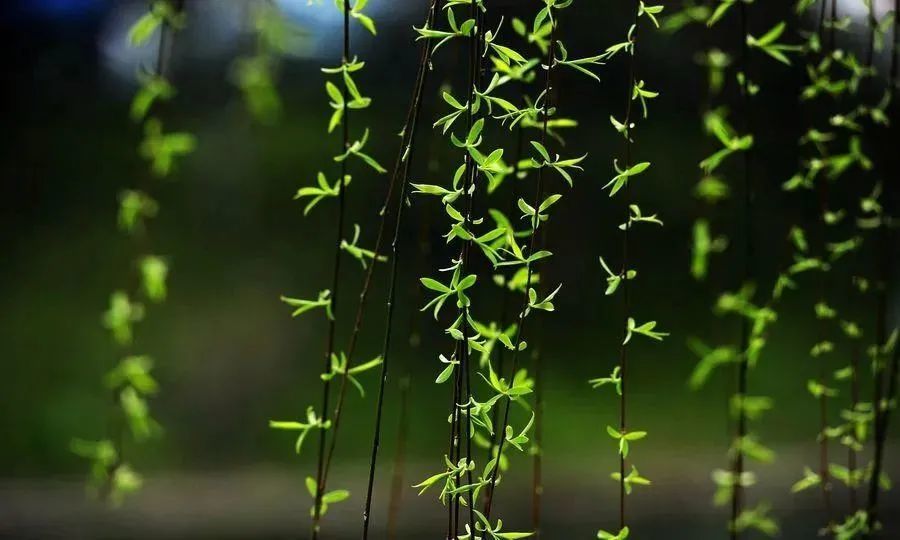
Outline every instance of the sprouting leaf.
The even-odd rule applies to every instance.
[[[148,12],[143,15],[129,28],[128,35],[128,41],[130,46],[135,47],[142,47],[163,24],[179,29],[183,27],[184,23],[184,15],[176,11],[172,4],[167,0],[155,0],[150,6]]]
[[[280,297],[281,301],[292,307],[296,308],[292,314],[292,317],[296,317],[308,311],[319,308],[324,308],[327,318],[333,319],[331,294],[331,290],[324,290],[319,293],[317,299],[313,300],[302,299],[283,296]]]
[[[660,332],[654,330],[656,326],[656,321],[651,321],[639,325],[638,326],[633,318],[629,318],[627,323],[626,334],[623,344],[627,344],[630,340],[633,334],[639,334],[657,341],[661,341],[670,334],[666,333]]]
[[[158,383],[150,373],[153,367],[153,361],[149,356],[139,355],[131,355],[122,359],[117,366],[107,373],[104,379],[107,388],[114,390],[129,386],[133,387],[136,391],[143,395],[151,395],[156,393],[158,389]]]
[[[624,486],[626,495],[630,495],[632,493],[634,484],[644,486],[651,485],[651,481],[640,474],[636,467],[632,464],[631,470],[625,477],[623,481],[621,474],[618,472],[611,473],[611,478],[618,482],[621,482]]]
[[[592,388],[597,389],[609,384],[613,385],[617,394],[621,396],[622,394],[621,366],[616,366],[608,377],[595,378],[588,381]]]
[[[349,241],[342,239],[340,244],[340,248],[350,254],[351,256],[359,261],[363,269],[367,269],[367,263],[371,261],[379,262],[383,262],[387,261],[387,256],[375,254],[375,251],[362,248],[358,245],[361,230],[358,224],[354,224],[354,234],[353,239]]]
[[[161,302],[166,298],[167,290],[166,282],[169,269],[168,265],[165,259],[161,257],[148,255],[143,257],[139,263],[143,289],[148,299],[153,302]]]
[[[118,226],[121,230],[127,233],[131,233],[143,228],[145,219],[155,217],[158,211],[158,205],[155,200],[145,193],[140,191],[132,190],[125,190],[120,194],[119,199]]]
[[[132,328],[133,324],[142,321],[144,314],[144,309],[142,304],[132,302],[127,293],[123,291],[116,291],[111,295],[109,307],[103,316],[103,325],[110,330],[116,342],[120,345],[126,346],[131,344],[133,337],[133,332]]]
[[[196,146],[196,139],[191,133],[183,132],[163,133],[162,124],[158,119],[150,118],[145,123],[145,133],[144,138],[139,147],[141,156],[150,161],[153,172],[159,176],[168,176],[173,168],[177,159],[193,152]]]
[[[336,181],[333,185],[329,185],[324,173],[320,172],[317,175],[317,186],[311,186],[300,188],[294,196],[295,200],[301,199],[305,197],[310,197],[309,201],[304,208],[303,215],[307,215],[318,203],[327,198],[335,198],[339,196],[341,189],[340,180]],[[344,177],[343,187],[349,186],[352,178],[348,175]]]
[[[617,533],[612,533],[604,530],[600,530],[597,535],[598,540],[627,540],[629,537],[630,531],[629,527],[625,526]]]
[[[172,98],[175,94],[175,89],[165,78],[159,75],[149,74],[143,72],[139,72],[138,78],[140,86],[133,99],[131,104],[130,113],[131,119],[137,122],[144,119],[156,101],[164,101]]]
[[[295,443],[295,451],[298,455],[301,451],[303,442],[310,432],[315,429],[328,430],[331,426],[331,421],[322,419],[317,416],[312,406],[307,408],[306,422],[296,421],[279,421],[269,420],[269,426],[271,429],[287,431],[298,431],[299,433]],[[309,489],[309,480],[307,480],[307,486]]]
[[[609,197],[613,197],[621,189],[626,186],[630,178],[633,176],[639,175],[650,167],[650,162],[643,162],[623,169],[619,168],[618,161],[614,161],[614,168],[618,174],[603,187],[603,189],[611,188],[610,189]]]
[[[643,431],[619,431],[611,426],[607,426],[607,432],[611,438],[619,441],[619,453],[624,458],[628,457],[630,447],[629,442],[640,440],[647,436],[647,432]]]
[[[127,422],[133,437],[138,441],[142,441],[148,439],[153,436],[161,430],[160,426],[152,418],[149,413],[149,408],[145,399],[133,386],[126,386],[118,393],[118,400]]]
[[[355,156],[368,165],[377,172],[381,174],[388,172],[375,159],[362,151],[368,141],[369,135],[369,130],[366,128],[362,138],[353,142],[344,153],[334,158],[334,161],[339,162],[344,162],[350,155]]]

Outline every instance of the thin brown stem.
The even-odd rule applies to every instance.
[[[532,465],[532,500],[531,507],[532,529],[537,540],[541,538],[543,486],[543,455],[544,401],[543,359],[542,350],[539,345],[534,355],[535,371],[535,402],[534,451]]]
[[[853,350],[851,354],[851,409],[855,414],[859,409],[860,394],[859,379],[860,353],[860,344],[858,340],[853,343]],[[858,508],[858,488],[857,483],[853,482],[848,484],[850,513],[854,513]],[[858,452],[852,445],[848,447],[848,469],[852,475],[856,473],[858,462]],[[854,441],[856,436],[854,433]]]
[[[409,377],[401,379],[400,388],[400,410],[396,443],[393,465],[393,469],[387,520],[387,540],[396,540],[397,536],[398,520],[402,499],[404,486],[406,446],[409,428],[409,406],[410,384]],[[367,538],[368,527],[366,522],[364,528],[363,539]],[[367,501],[371,501],[371,496],[367,494]],[[366,516],[368,516],[369,509],[367,503]]]
[[[628,351],[625,339],[627,333],[628,321],[631,315],[629,278],[627,278],[630,255],[629,249],[630,223],[630,208],[632,193],[629,181],[623,188],[625,226],[622,235],[622,264],[620,272],[623,298],[622,309],[623,340],[619,350],[620,385],[621,390],[619,408],[619,430],[622,435],[627,434],[628,362]],[[632,162],[632,142],[630,128],[632,120],[634,97],[633,93],[636,82],[636,51],[638,20],[638,5],[635,5],[633,22],[634,30],[631,35],[631,53],[628,58],[625,114],[624,123],[626,127],[623,155],[624,163],[624,170],[629,170]],[[626,525],[626,458],[620,451],[619,458],[619,528],[621,531]]]
[[[893,352],[888,375],[888,386],[884,402],[878,401],[874,402],[876,414],[875,425],[875,446],[873,460],[873,466],[869,483],[869,496],[867,508],[868,523],[871,530],[867,532],[866,538],[870,538],[880,525],[879,516],[878,500],[884,460],[884,454],[887,438],[887,431],[893,404],[897,398],[898,378],[898,364],[900,364],[900,346],[895,346]]]
[[[736,398],[740,401],[737,409],[736,436],[733,451],[731,480],[732,484],[731,515],[729,526],[730,537],[735,540],[741,536],[736,525],[745,504],[742,480],[744,469],[744,455],[741,444],[747,433],[747,416],[743,406],[743,400],[747,394],[749,382],[749,364],[747,356],[750,334],[749,322],[745,316],[741,322],[740,352]],[[752,149],[748,149],[744,154],[744,168],[743,189],[744,193],[743,224],[745,238],[744,243],[744,259],[742,284],[751,281],[754,276],[752,263],[755,255],[753,210],[755,201],[755,192],[752,171]],[[740,68],[744,74],[740,89],[746,133],[752,133],[752,103],[749,85],[749,49],[747,43],[749,32],[748,7],[746,3],[740,2],[739,12],[741,32],[739,37],[741,45]]]
[[[415,146],[418,120],[422,104],[422,98],[427,79],[428,69],[432,50],[428,42],[423,42],[416,80],[409,110],[403,132],[403,142],[399,150],[392,181],[388,191],[382,216],[375,250],[378,254],[389,209],[394,184],[399,176],[401,180],[400,192],[397,201],[397,215],[391,247],[391,264],[390,283],[386,307],[386,321],[382,352],[381,374],[376,409],[374,433],[368,478],[366,500],[363,516],[363,526],[362,539],[367,539],[368,535],[376,465],[380,443],[385,387],[390,365],[390,349],[397,279],[400,260],[399,239],[409,178],[409,166],[415,154]],[[350,347],[352,352],[362,314],[362,308],[374,265],[374,261],[361,296],[356,326]],[[426,26],[432,26],[437,8],[437,0],[432,0],[426,18]],[[348,377],[345,371],[342,392]],[[335,420],[339,420],[339,411],[336,411]],[[337,439],[335,433],[332,440]],[[348,352],[348,367],[350,357]]]
[[[335,244],[331,294],[332,316],[329,320],[327,341],[324,359],[324,374],[330,370],[331,358],[334,351],[339,296],[340,272],[342,257],[341,242],[344,236],[346,205],[346,191],[345,180],[347,173],[347,159],[341,161],[338,189],[339,208],[337,218],[337,236]],[[325,488],[326,474],[325,460],[326,450],[326,430],[322,429],[319,433],[319,439],[317,461],[316,488],[311,536],[313,540],[318,540],[320,528],[322,500]],[[349,137],[350,122],[349,107],[349,91],[345,83],[341,90],[343,98],[342,132],[341,153],[346,152],[350,144]],[[349,23],[351,6],[349,0],[343,0],[343,45],[341,65],[346,66],[350,61],[350,40]],[[322,403],[320,411],[320,418],[324,419],[327,414],[330,400],[330,381],[326,380],[323,385]]]
[[[517,186],[520,169],[519,165],[523,150],[524,138],[523,129],[519,123],[516,128],[516,144],[513,157],[512,187],[510,201],[510,211],[515,212],[519,195]],[[505,331],[508,318],[509,304],[513,293],[508,287],[504,286],[502,292],[500,319],[500,332]],[[485,462],[492,460],[500,439],[503,435],[496,432],[490,439]],[[503,374],[506,348],[501,346],[498,351],[497,372]],[[499,408],[493,408],[491,414],[491,425],[496,425],[499,419]],[[489,487],[484,490],[484,501],[491,495]]]
[[[463,403],[466,408],[465,419],[466,464],[472,463],[472,434],[471,411],[472,399],[469,336],[469,306],[465,304],[462,308],[462,339],[457,344],[458,359],[460,359],[459,372],[460,391],[465,387],[465,394],[462,401],[455,404],[459,424],[457,429],[459,433],[463,428],[459,410]],[[470,2],[470,17],[476,21],[476,31],[469,40],[470,54],[469,91],[467,113],[467,133],[475,123],[473,104],[476,97],[476,85],[480,85],[482,77],[482,56],[480,52],[484,46],[485,32],[484,14],[480,9],[476,0]],[[478,174],[478,168],[469,152],[465,154],[466,178],[464,188],[466,207],[463,226],[467,231],[470,227],[474,200],[473,191]],[[471,469],[466,466],[466,482],[468,486],[468,527],[474,536],[475,530],[473,477]],[[472,241],[467,239],[462,246],[460,256],[462,275],[466,275]],[[456,496],[456,515],[455,534],[458,534],[458,528],[460,497]],[[457,484],[462,479],[458,475]]]

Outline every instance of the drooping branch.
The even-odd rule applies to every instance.
[[[755,256],[754,233],[754,211],[755,193],[752,170],[753,157],[751,148],[744,152],[743,181],[744,198],[743,203],[744,257],[742,283],[746,283],[754,278],[753,261]],[[736,524],[744,506],[742,478],[744,471],[744,454],[741,443],[747,435],[747,417],[745,409],[742,405],[737,411],[736,439],[738,443],[734,449],[734,455],[732,461],[732,485],[730,533],[732,540],[736,540],[740,533]],[[747,42],[749,34],[748,5],[740,1],[739,14],[741,31],[739,37],[741,45],[739,63],[742,74],[740,92],[742,100],[742,113],[745,124],[745,133],[753,133],[752,124],[752,98],[749,86],[749,48]],[[748,388],[749,362],[747,356],[750,334],[750,321],[743,316],[741,321],[740,352],[737,379],[737,396],[740,401],[747,395]]]
[[[337,236],[335,243],[331,295],[332,315],[329,319],[323,373],[330,372],[331,358],[335,351],[335,337],[337,320],[342,252],[341,244],[345,234],[346,192],[345,179],[347,175],[347,159],[340,161],[340,174],[337,184],[338,193]],[[312,540],[317,540],[319,535],[322,505],[322,497],[325,491],[326,475],[326,445],[327,435],[326,430],[320,429],[319,434],[315,498],[313,511]],[[347,152],[350,146],[350,117],[349,112],[350,92],[345,81],[341,88],[342,102],[342,133],[340,153]],[[350,36],[350,0],[343,0],[343,44],[341,60],[341,67],[345,68],[351,61]],[[323,386],[322,402],[320,412],[320,418],[326,417],[330,401],[330,380],[325,380]],[[373,267],[377,261],[372,261]]]
[[[554,18],[550,22],[551,26],[549,45],[547,52],[545,81],[541,114],[542,118],[541,145],[546,148],[549,117],[550,117],[551,85],[556,63],[555,53],[557,46],[556,37],[558,28],[558,21]],[[503,420],[498,429],[500,435],[496,458],[497,462],[491,473],[491,477],[488,488],[484,515],[490,520],[493,504],[497,479],[500,473],[500,459],[503,454],[504,445],[506,440],[504,434],[509,423],[509,415],[512,399],[508,396],[504,399]],[[524,325],[526,313],[529,305],[529,286],[532,282],[533,270],[533,263],[529,261],[526,265],[526,275],[522,307],[519,313],[512,355],[512,367],[510,372],[514,375],[518,371],[520,350],[524,339]],[[533,201],[533,208],[539,208],[544,195],[544,167],[539,167],[538,172],[537,184]],[[539,220],[535,219],[532,223],[532,229],[529,236],[529,254],[535,254],[537,248]]]
[[[400,261],[399,238],[409,179],[409,166],[415,156],[415,145],[418,119],[422,104],[422,98],[427,79],[432,49],[427,41],[423,42],[417,74],[409,111],[403,131],[403,143],[398,153],[392,185],[388,192],[379,229],[379,243],[375,244],[377,253],[388,211],[394,182],[399,178],[401,182],[400,191],[397,200],[397,214],[391,246],[391,266],[384,337],[381,355],[382,361],[378,396],[377,400],[373,441],[369,470],[365,506],[363,516],[363,526],[362,539],[367,539],[368,535],[376,465],[380,444],[385,385],[389,371],[390,351],[397,278]],[[432,0],[426,19],[426,26],[432,26],[438,9],[438,0]],[[368,283],[364,290],[368,289]]]

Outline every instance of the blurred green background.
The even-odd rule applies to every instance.
[[[3,249],[0,265],[0,400],[0,536],[14,538],[293,538],[306,536],[308,499],[302,480],[315,469],[312,445],[298,458],[289,435],[267,429],[269,418],[294,418],[318,401],[325,325],[320,316],[293,320],[278,295],[310,296],[329,285],[335,204],[324,203],[306,219],[292,195],[323,169],[333,179],[339,138],[324,135],[329,113],[319,67],[339,62],[340,19],[331,2],[308,8],[305,0],[276,1],[303,35],[295,53],[283,59],[278,86],[285,110],[277,124],[261,125],[250,116],[229,74],[234,57],[252,52],[253,38],[247,19],[249,0],[188,0],[188,27],[176,37],[172,76],[180,94],[165,108],[165,126],[195,132],[199,146],[172,178],[153,185],[162,210],[150,226],[153,249],[172,262],[169,299],[138,326],[138,345],[156,359],[162,390],[151,405],[166,435],[125,453],[147,478],[145,489],[114,512],[84,497],[85,464],[67,449],[71,437],[102,438],[111,408],[100,378],[118,357],[100,319],[111,291],[129,280],[131,247],[116,229],[117,193],[147,173],[137,148],[142,133],[127,115],[138,65],[151,63],[156,48],[128,49],[126,29],[146,9],[144,1],[14,0],[0,9],[5,58],[0,199]],[[711,506],[711,469],[726,467],[730,430],[725,408],[733,384],[727,369],[696,394],[685,386],[696,359],[684,344],[690,335],[718,344],[735,343],[739,322],[711,314],[715,291],[736,286],[740,273],[738,248],[714,259],[707,283],[689,278],[691,225],[701,208],[690,192],[708,147],[698,123],[705,75],[692,58],[703,42],[735,48],[736,29],[726,24],[705,38],[697,28],[674,36],[650,35],[640,43],[639,77],[663,93],[638,135],[637,156],[654,164],[634,187],[642,209],[660,213],[667,226],[642,233],[634,254],[641,277],[633,298],[640,320],[653,319],[673,335],[662,344],[634,343],[629,402],[631,423],[651,433],[633,453],[642,473],[655,483],[628,499],[639,539],[723,538],[726,512]],[[621,144],[607,120],[623,106],[624,66],[617,61],[600,69],[601,85],[573,72],[561,72],[556,87],[559,111],[581,121],[567,136],[566,154],[590,154],[572,192],[561,182],[551,188],[566,195],[551,221],[546,280],[564,283],[555,313],[531,325],[545,355],[545,539],[590,538],[616,521],[617,488],[608,475],[616,466],[616,449],[604,430],[617,416],[617,403],[608,392],[592,391],[585,380],[607,374],[616,361],[621,307],[603,294],[605,279],[596,257],[617,258],[620,208],[602,192]],[[407,375],[412,382],[405,486],[439,469],[446,444],[448,388],[432,385],[448,342],[430,316],[417,313],[422,300],[416,278],[444,265],[451,255],[442,241],[443,210],[432,200],[415,199],[404,226],[394,370],[391,375],[376,495],[375,532],[381,539],[398,423],[398,380]],[[755,467],[760,481],[750,499],[770,498],[786,538],[812,538],[823,520],[817,491],[791,496],[788,489],[817,458],[818,407],[805,388],[819,367],[807,353],[820,334],[812,312],[815,286],[807,279],[782,305],[761,365],[751,375],[751,392],[772,395],[777,408],[757,425],[759,435],[779,453],[775,464]],[[755,235],[760,290],[767,290],[783,260],[785,234],[791,223],[812,224],[816,210],[809,197],[784,195],[778,186],[797,169],[796,140],[805,121],[796,99],[804,73],[767,62],[756,63],[754,79],[764,86],[753,110],[758,137],[754,177],[759,187]],[[372,127],[370,152],[384,164],[393,163],[416,64],[412,25],[422,23],[426,1],[371,0],[369,10],[380,28],[377,40],[354,26],[353,49],[368,64],[357,80],[375,104],[353,117],[353,128]],[[350,392],[331,486],[351,489],[351,500],[334,507],[325,520],[329,539],[358,535],[375,400]],[[426,127],[443,111],[438,88],[462,85],[464,55],[451,44],[436,55],[427,93],[414,180],[446,183],[459,155]],[[623,9],[580,0],[560,19],[564,40],[573,57],[595,54],[623,36],[630,15]],[[371,247],[386,180],[354,166],[348,212],[363,228],[363,244]],[[849,274],[870,271],[874,248],[868,247],[854,266],[835,270],[833,304],[873,336],[875,303],[849,293]],[[497,507],[510,529],[528,529],[530,464],[519,456],[498,495]],[[400,516],[401,531],[411,539],[441,534],[442,508],[431,493],[418,497],[407,487]],[[377,355],[383,330],[386,271],[379,271],[358,350],[360,359]],[[896,130],[870,137],[868,144],[885,177],[897,185]],[[789,6],[769,0],[755,5],[751,32],[758,34],[789,13]],[[346,264],[339,313],[352,313],[363,274],[353,262]],[[851,208],[873,177],[852,175],[833,195],[836,206]],[[737,201],[717,208],[712,220],[740,246]],[[499,317],[501,293],[485,283],[474,297],[482,318]],[[539,2],[489,1],[492,17],[532,14]],[[887,531],[900,531],[900,498],[888,493],[882,506]],[[900,474],[895,428],[888,447],[888,471]],[[512,188],[507,185],[490,201],[491,207],[512,208]],[[842,340],[828,367],[838,369],[850,353]],[[489,130],[488,140],[505,140],[511,153],[514,136]],[[861,2],[846,0],[839,7],[861,17]],[[846,489],[835,486],[836,507],[847,509]],[[891,321],[897,321],[897,295],[890,296]],[[337,343],[346,343],[350,325],[340,326]],[[835,461],[844,462],[846,450],[834,444]],[[845,45],[857,48],[862,34],[853,33]],[[375,376],[365,377],[374,394]]]

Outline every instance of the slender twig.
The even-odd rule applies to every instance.
[[[551,31],[546,63],[547,66],[542,111],[543,120],[541,138],[541,144],[546,146],[551,96],[551,82],[556,62],[555,58],[556,40],[558,21],[554,18],[551,23]],[[496,458],[496,463],[491,473],[488,495],[485,504],[485,516],[490,519],[495,493],[496,482],[500,472],[500,460],[503,454],[505,439],[504,434],[509,423],[509,413],[512,399],[507,396],[504,402],[503,422],[499,427],[500,438]],[[512,360],[512,375],[516,373],[518,368],[520,348],[523,341],[525,316],[529,301],[528,290],[531,283],[533,272],[533,264],[529,261],[526,265],[526,275],[523,298],[523,304],[518,316],[518,322]],[[538,172],[538,180],[535,192],[533,208],[539,208],[544,193],[544,167],[539,167]],[[535,253],[538,238],[537,231],[539,223],[533,221],[529,244],[529,254]]]
[[[829,439],[826,434],[828,426],[828,396],[823,392],[819,397],[819,469],[821,493],[829,529],[833,526],[834,520],[832,500],[831,496],[832,488],[829,464]],[[829,208],[829,187],[827,181],[820,178],[816,186],[819,199],[819,209],[820,215],[818,221],[820,248],[824,256],[827,244],[827,225],[825,221]],[[828,30],[828,46],[825,51],[827,55],[836,52],[837,0],[831,0],[830,23]],[[826,302],[829,285],[827,273],[823,272],[820,278],[819,287],[819,301]],[[828,375],[824,359],[819,359],[819,384],[825,385]],[[820,331],[824,332],[826,326],[823,320]]]
[[[450,421],[450,430],[448,456],[450,461],[454,464],[458,462],[458,453],[459,447],[457,443],[459,420],[457,403],[459,402],[459,390],[460,370],[457,369],[455,375],[451,397],[450,408],[451,412]],[[447,534],[446,535],[447,540],[452,540],[458,530],[458,514],[457,495],[453,494],[447,504],[448,516]],[[456,360],[455,356],[450,360]]]
[[[524,130],[519,123],[516,127],[516,141],[515,152],[513,156],[512,187],[510,201],[510,211],[515,212],[519,196],[517,186],[520,169],[519,163],[523,152],[524,138]],[[508,287],[504,286],[502,290],[501,308],[499,322],[500,332],[505,330],[508,319],[509,304],[513,293]],[[490,436],[486,461],[493,459],[495,451],[503,434],[498,432]],[[504,373],[505,347],[499,347],[498,353],[497,372]],[[493,408],[491,414],[491,425],[497,425],[499,408]],[[490,490],[485,488],[484,493],[485,500],[490,494]]]
[[[755,200],[755,192],[752,173],[752,148],[744,152],[744,175],[743,179],[744,191],[743,225],[745,237],[744,242],[744,259],[742,284],[753,278],[752,262],[755,256],[753,208]],[[739,37],[741,44],[740,66],[743,73],[740,89],[746,132],[752,134],[751,94],[749,88],[749,54],[747,39],[749,32],[748,9],[746,3],[740,2],[739,10],[741,31]],[[744,470],[744,455],[741,445],[737,444],[733,450],[732,469],[732,489],[730,533],[731,540],[736,540],[740,535],[736,525],[744,504],[742,479]],[[744,317],[741,324],[740,353],[738,371],[737,396],[740,401],[746,396],[748,388],[749,363],[747,357],[750,329],[748,318]],[[740,443],[747,434],[747,418],[743,405],[737,408],[736,442]]]
[[[534,437],[532,461],[531,511],[532,529],[535,538],[539,539],[541,535],[543,488],[543,458],[544,398],[543,341],[545,332],[539,329],[537,333],[536,345],[533,353],[534,371],[534,392],[535,396],[534,415],[535,419],[534,426]],[[542,249],[548,245],[549,227],[543,227],[540,243]],[[549,283],[547,272],[542,273],[542,283]]]
[[[388,508],[387,525],[387,540],[395,540],[397,536],[397,523],[403,494],[405,471],[405,463],[406,445],[409,428],[409,404],[410,384],[409,377],[401,379],[400,388],[400,410],[395,452],[394,456],[392,478]],[[367,521],[364,528],[363,539],[367,538]],[[372,499],[367,493],[367,504]],[[367,505],[366,515],[368,516],[369,509]]]
[[[335,244],[331,294],[332,316],[329,320],[328,334],[324,362],[324,373],[329,372],[331,359],[334,349],[339,295],[340,271],[342,256],[341,242],[344,237],[346,198],[346,188],[344,180],[347,173],[347,160],[342,160],[338,184],[339,207],[337,219],[337,237]],[[325,487],[325,458],[326,430],[322,429],[319,433],[319,439],[317,463],[316,490],[313,515],[312,540],[317,540],[320,528],[322,497]],[[341,153],[346,152],[349,147],[349,92],[346,83],[342,86],[342,134]],[[350,34],[349,29],[350,9],[350,0],[343,0],[343,46],[341,65],[346,66],[350,61]],[[322,403],[319,418],[325,418],[329,406],[330,388],[330,381],[326,380],[323,385]],[[373,259],[372,266],[377,262]]]
[[[851,411],[857,412],[860,400],[860,366],[861,346],[858,340],[854,342],[851,358]],[[869,4],[867,14],[868,38],[865,60],[865,67],[870,70],[874,64],[876,33],[878,23],[875,11],[874,4]],[[851,445],[848,449],[848,469],[852,474],[856,472],[858,464],[858,451]],[[859,507],[858,502],[858,486],[854,483],[849,485],[849,500],[851,512],[855,512]]]
[[[898,364],[900,364],[900,346],[895,346],[888,376],[888,386],[884,403],[874,402],[876,413],[875,438],[875,445],[871,475],[869,482],[869,496],[867,508],[868,521],[870,529],[875,529],[879,526],[878,509],[878,499],[880,491],[880,482],[883,469],[884,453],[887,437],[887,430],[893,403],[897,398],[898,375]],[[866,537],[870,537],[872,531],[870,530]]]
[[[535,403],[534,448],[532,467],[532,502],[531,506],[532,528],[535,538],[541,538],[543,483],[543,437],[544,415],[544,400],[543,361],[542,350],[539,344],[534,357],[535,371]]]
[[[471,463],[472,453],[471,393],[471,375],[469,341],[469,312],[468,305],[462,305],[462,339],[457,342],[456,349],[460,360],[458,381],[459,385],[458,395],[463,401],[454,404],[455,414],[457,421],[457,447],[459,444],[460,432],[463,428],[459,408],[463,402],[466,408],[465,418],[466,464]],[[470,18],[476,20],[476,30],[469,39],[470,66],[469,77],[469,94],[467,108],[467,134],[475,123],[473,104],[476,97],[476,85],[480,84],[482,73],[482,56],[480,52],[485,38],[484,13],[479,9],[477,0],[472,0],[470,4]],[[472,189],[477,178],[478,168],[468,151],[465,156],[465,181],[464,190],[466,205],[463,226],[467,231],[470,227],[474,199]],[[469,529],[474,537],[475,530],[472,470],[466,466],[466,480],[468,487],[468,515]],[[464,276],[468,265],[471,240],[463,242],[460,254],[460,263]],[[458,537],[458,524],[460,512],[460,496],[456,495],[455,504],[456,520],[454,526],[454,537]],[[457,448],[457,455],[461,454],[461,448]],[[465,397],[462,392],[464,382]],[[461,478],[457,475],[457,484]]]
[[[857,339],[853,345],[853,350],[851,354],[851,411],[857,412],[860,399],[859,370],[860,361],[860,345]],[[855,512],[858,508],[858,487],[856,482],[850,482],[848,485],[850,512]],[[858,458],[858,453],[854,446],[850,445],[848,448],[848,469],[852,475],[856,473]]]
[[[365,507],[363,515],[363,526],[362,539],[367,539],[368,535],[375,471],[380,444],[385,385],[388,373],[397,277],[400,259],[399,240],[407,188],[409,181],[409,165],[414,155],[418,119],[421,109],[423,92],[427,78],[428,68],[432,50],[428,42],[423,42],[416,80],[409,111],[403,132],[404,140],[399,151],[393,180],[389,189],[379,230],[379,242],[388,212],[394,182],[398,176],[402,179],[397,204],[397,215],[391,247],[391,269],[389,290],[386,306],[386,322],[382,350],[381,374],[376,409],[375,424],[368,479]],[[432,0],[426,19],[426,25],[432,25],[437,7],[437,0]]]
[[[831,483],[829,465],[829,442],[826,433],[828,425],[828,410],[827,403],[828,397],[824,392],[818,397],[819,405],[819,473],[821,480],[820,484],[825,512],[830,527],[833,520],[831,497]],[[817,190],[819,194],[819,204],[820,218],[818,223],[821,249],[824,252],[827,241],[826,236],[826,228],[824,220],[829,208],[828,199],[828,188],[824,179],[817,182]],[[827,274],[823,272],[819,284],[819,301],[825,303],[828,286]],[[818,384],[823,385],[827,382],[827,371],[824,359],[819,358]],[[820,325],[820,333],[825,331],[824,320]],[[824,340],[824,334],[819,336]]]
[[[632,47],[627,66],[628,76],[626,83],[626,100],[624,126],[630,126],[633,107],[633,94],[636,81],[635,71],[636,67],[636,44],[639,11],[635,5],[633,24],[634,30],[631,35]],[[619,359],[621,386],[619,417],[619,431],[624,435],[627,431],[627,410],[628,350],[624,339],[620,346]],[[623,230],[622,239],[622,257],[621,276],[627,276],[629,261],[629,233],[631,228],[629,225],[632,190],[628,181],[623,188],[625,220],[626,225]],[[620,451],[619,460],[619,528],[621,531],[626,525],[626,458]],[[629,279],[622,279],[623,305],[622,323],[623,333],[627,334],[628,320],[630,316],[630,292]],[[626,171],[631,167],[632,159],[632,143],[630,133],[626,131],[624,146],[624,166]]]

